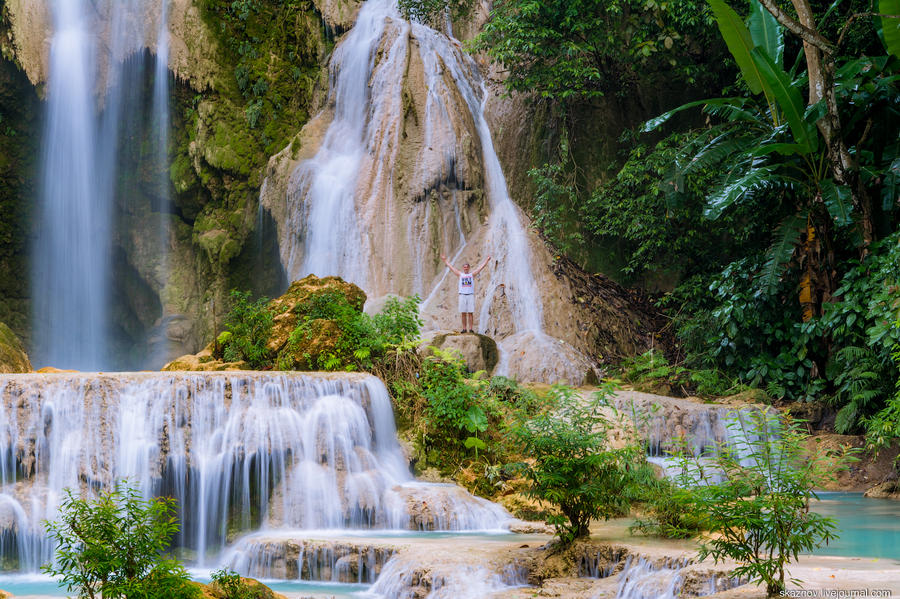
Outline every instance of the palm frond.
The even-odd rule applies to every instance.
[[[776,232],[775,241],[766,254],[766,260],[763,266],[761,283],[768,289],[770,294],[774,292],[786,264],[790,261],[795,249],[799,242],[801,234],[807,219],[806,213],[799,213],[791,216],[783,221]]]

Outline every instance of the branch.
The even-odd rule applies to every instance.
[[[803,40],[826,54],[833,54],[836,49],[835,45],[825,38],[815,30],[805,26],[782,10],[776,3],[775,0],[760,0],[761,4],[773,15],[780,24]]]
[[[840,31],[836,47],[839,48],[843,45],[844,35],[848,32],[850,27],[854,20],[860,17],[870,17],[891,18],[895,19],[900,18],[900,15],[891,15],[873,12],[854,13],[846,22]]]

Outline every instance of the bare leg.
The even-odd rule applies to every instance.
[[[470,312],[469,314],[468,312],[468,325],[469,323],[468,329],[470,332],[474,332],[474,314]]]
[[[461,313],[462,328],[461,332],[465,332],[465,331],[467,327],[467,314],[465,313]]]

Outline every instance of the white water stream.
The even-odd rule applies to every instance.
[[[51,4],[54,31],[50,46],[47,116],[42,147],[39,215],[31,269],[35,344],[32,357],[35,364],[86,370],[109,368],[113,357],[110,350],[112,277],[111,262],[113,205],[121,173],[117,173],[121,131],[126,120],[137,118],[141,111],[138,101],[139,72],[126,77],[125,61],[144,48],[157,45],[157,80],[159,101],[154,102],[154,121],[160,128],[155,155],[164,157],[168,124],[167,45],[165,0],[117,0],[102,4],[87,0],[55,0]]]
[[[469,242],[461,222],[460,191],[453,191],[457,200],[452,207],[432,208],[430,201],[395,196],[398,179],[442,179],[464,188],[461,182],[483,185],[489,215],[480,233],[480,254],[492,256],[492,261],[477,283],[483,289],[478,329],[486,332],[498,316],[491,311],[495,293],[503,289],[508,300],[512,333],[542,329],[542,300],[535,281],[523,216],[511,200],[483,111],[487,94],[473,59],[462,51],[458,42],[427,27],[401,19],[394,0],[368,0],[360,10],[356,25],[339,44],[331,61],[329,113],[334,115],[316,155],[298,166],[291,177],[286,202],[289,225],[282,233],[282,259],[289,276],[294,279],[308,274],[341,276],[372,292],[417,293],[425,299],[423,310],[429,307],[448,272],[429,263],[441,252],[429,223],[449,218],[443,233],[447,253],[459,257]],[[424,114],[416,114],[417,126],[424,130],[422,147],[416,149],[415,163],[404,172],[398,164],[399,156],[407,151],[404,126],[410,100],[404,97],[404,79],[413,68],[422,70],[425,96]],[[484,174],[471,173],[467,153],[475,152]],[[435,210],[444,210],[445,216],[435,216]]]

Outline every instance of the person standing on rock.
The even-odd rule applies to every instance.
[[[459,277],[459,310],[461,314],[462,328],[462,333],[474,333],[474,278],[490,261],[491,257],[487,256],[485,260],[480,265],[470,272],[470,264],[464,263],[462,272],[455,268],[449,263],[445,255],[441,253],[441,258],[447,267]]]

